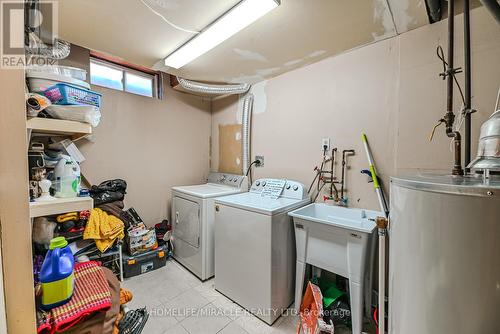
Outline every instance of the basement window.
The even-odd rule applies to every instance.
[[[90,80],[91,84],[122,91],[148,97],[152,97],[156,98],[159,96],[158,92],[160,91],[159,86],[158,74],[149,73],[104,60],[95,58],[91,58],[90,63]]]

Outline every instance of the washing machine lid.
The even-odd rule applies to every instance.
[[[173,187],[172,190],[181,193],[201,198],[210,198],[240,193],[242,190],[234,187],[208,183],[207,184],[187,186],[181,186]]]
[[[268,197],[264,197],[259,193],[248,192],[217,198],[215,199],[215,203],[250,211],[260,213],[267,215],[274,215],[293,210],[299,207],[307,205],[310,201],[309,199],[295,199],[280,197],[276,199],[272,199]]]

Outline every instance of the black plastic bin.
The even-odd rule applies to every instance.
[[[168,256],[168,252],[164,245],[157,248],[134,256],[123,255],[123,273],[125,278],[128,278],[143,274],[145,273],[165,266]]]

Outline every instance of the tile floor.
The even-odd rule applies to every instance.
[[[245,311],[239,306],[215,290],[214,285],[214,279],[202,282],[183,267],[173,260],[168,260],[165,267],[124,281],[123,286],[132,291],[134,297],[128,306],[132,309],[146,306],[150,313],[150,317],[142,333],[147,334],[288,334],[296,333],[298,321],[297,316],[290,314],[281,316],[272,327]],[[343,333],[336,328],[335,334]],[[343,331],[345,334],[351,331]]]

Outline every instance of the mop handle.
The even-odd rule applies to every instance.
[[[369,164],[369,168],[373,182],[374,188],[376,189],[380,187],[376,173],[375,166],[374,168],[373,158],[369,149],[367,138],[365,134],[363,132],[362,137],[362,138],[366,153]]]
[[[369,164],[369,168],[371,175],[374,187],[377,194],[378,199],[381,209],[385,214],[387,218],[388,213],[387,204],[386,206],[385,200],[383,196],[382,190],[379,183],[378,178],[374,164],[373,158],[369,147],[367,138],[366,134],[362,133],[362,138],[366,153]]]

